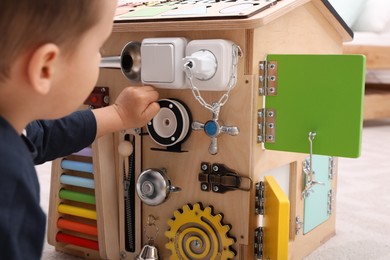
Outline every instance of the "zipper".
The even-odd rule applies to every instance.
[[[123,178],[124,200],[125,222],[125,247],[126,251],[131,252],[135,252],[135,215],[134,211],[135,207],[135,156],[134,157],[135,151],[129,157],[124,159],[123,164]],[[130,135],[126,133],[124,140],[130,142]],[[128,174],[126,174],[126,165],[125,160],[128,160]],[[135,146],[135,137],[131,142],[134,148]]]

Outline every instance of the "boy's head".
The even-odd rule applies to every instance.
[[[61,46],[64,51],[70,51],[72,46],[81,34],[93,26],[101,17],[101,1],[79,0],[62,0],[58,1],[48,0],[17,0],[0,0],[0,33],[1,37],[0,46],[0,82],[9,76],[10,66],[19,54],[30,48],[33,48],[45,43],[51,42]]]
[[[117,1],[112,0],[0,0],[0,91],[10,97],[5,102],[21,107],[23,113],[29,107],[34,107],[36,111],[29,117],[50,118],[59,117],[71,112],[78,107],[90,92],[97,80],[100,60],[100,49],[111,32]],[[63,103],[50,110],[46,109],[52,102]],[[6,105],[3,101],[0,107],[0,115]],[[36,104],[42,104],[42,108],[36,108]],[[12,95],[14,98],[11,102]]]

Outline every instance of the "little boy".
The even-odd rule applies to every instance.
[[[95,138],[114,131],[143,126],[156,115],[159,109],[157,92],[150,86],[128,88],[124,89],[113,105],[99,109],[74,112],[70,115],[87,97],[95,85],[99,73],[100,49],[111,32],[117,2],[112,0],[33,0],[0,0],[0,187],[0,259],[40,259],[42,250],[45,228],[45,216],[39,205],[39,186],[34,165],[75,152],[91,144]]]

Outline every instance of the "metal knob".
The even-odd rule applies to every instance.
[[[153,206],[158,205],[164,202],[169,196],[170,192],[176,192],[182,190],[178,187],[172,186],[170,180],[166,176],[165,170],[155,169],[148,169],[143,171],[138,178],[136,186],[137,193],[140,199],[146,204]]]

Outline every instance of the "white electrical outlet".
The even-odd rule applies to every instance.
[[[208,40],[194,40],[189,42],[186,49],[186,56],[183,60],[183,66],[190,63],[194,86],[200,90],[217,91],[223,91],[229,89],[229,83],[233,75],[233,49],[234,43],[228,40],[218,39],[210,39]]]
[[[186,88],[186,81],[182,66],[182,60],[185,55],[185,51],[187,44],[187,39],[180,37],[172,38],[146,38],[142,41],[141,48],[141,79],[143,84],[152,85],[158,88],[177,89],[181,89]]]

